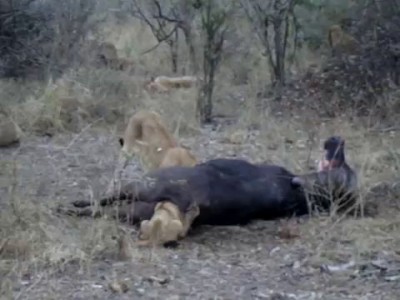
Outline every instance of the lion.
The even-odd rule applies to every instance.
[[[192,205],[186,213],[182,213],[176,205],[168,201],[164,201],[157,203],[154,210],[154,214],[150,220],[143,220],[140,225],[138,246],[163,245],[169,242],[174,242],[184,238],[187,234],[194,220],[200,213],[199,205]]]
[[[20,142],[21,130],[17,124],[15,123],[10,119],[6,117],[6,118],[0,121],[0,147],[7,147]]]
[[[147,111],[143,110],[134,114],[130,119],[124,133],[123,138],[119,138],[119,142],[121,147],[121,159],[123,162],[123,166],[126,167],[130,157],[136,155],[140,156],[143,169],[149,171],[159,167],[163,160],[165,155],[170,148],[178,147],[178,143],[168,130],[161,118],[159,114],[153,111]]]
[[[142,169],[147,172],[163,167],[176,166],[192,166],[197,163],[196,158],[190,153],[189,149],[179,146],[176,140],[168,130],[158,113],[151,111],[142,110],[134,114],[130,119],[123,135],[119,140],[121,148],[116,176],[118,182],[122,170],[125,169],[132,157],[137,156],[141,163]],[[114,189],[114,180],[109,187],[107,193]]]
[[[328,39],[329,45],[332,50],[333,55],[340,53],[355,54],[359,51],[360,47],[359,42],[355,38],[348,34],[343,31],[340,25],[334,25],[329,28]]]
[[[155,78],[153,76],[150,80],[145,82],[145,89],[150,92],[157,92],[161,93],[163,92],[167,92],[173,89],[185,88],[186,89],[193,87],[197,84],[198,81],[196,77],[192,76],[171,77],[163,76],[159,76]]]
[[[107,42],[103,42],[102,45],[101,43],[97,52],[97,58],[101,64],[105,66],[109,66],[110,62],[113,60],[118,59],[118,55],[116,47],[111,43]]]
[[[170,167],[175,166],[193,166],[197,164],[197,160],[195,156],[187,149],[183,147],[175,147],[168,149],[159,167],[162,168]]]

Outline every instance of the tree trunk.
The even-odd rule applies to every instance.
[[[191,25],[187,24],[184,25],[183,32],[185,37],[185,41],[188,48],[192,74],[196,75],[198,71],[198,65],[196,59],[196,53],[194,43],[193,35]]]
[[[285,80],[284,63],[284,53],[282,37],[282,17],[280,12],[278,12],[278,5],[280,1],[276,1],[275,4],[275,10],[276,14],[273,22],[274,32],[275,56],[275,63],[276,61],[275,70],[275,77],[276,83],[280,84],[278,85],[283,85]]]
[[[178,30],[176,30],[173,39],[171,36],[171,39],[169,40],[169,44],[171,55],[172,71],[175,75],[178,71],[178,40],[179,34]]]

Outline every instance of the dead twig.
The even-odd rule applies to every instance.
[[[77,140],[79,137],[91,127],[98,122],[104,118],[100,118],[89,124],[82,129],[80,133],[78,133],[64,149],[64,150],[68,150]]]
[[[146,50],[139,55],[143,55],[151,52],[158,48],[161,44],[162,43],[166,41],[175,33],[178,28],[178,25],[175,25],[171,32],[163,37],[164,38],[158,39],[158,43],[154,46],[147,50]]]

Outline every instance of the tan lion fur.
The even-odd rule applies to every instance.
[[[115,183],[119,181],[122,170],[126,168],[131,158],[135,157],[139,158],[143,171],[148,172],[162,167],[177,166],[192,166],[197,163],[196,159],[190,152],[190,150],[179,146],[176,140],[168,130],[166,126],[162,120],[160,115],[155,112],[143,110],[134,114],[130,119],[124,133],[123,138],[120,139],[121,148],[118,166],[113,180],[108,187],[107,194],[111,193],[115,188]]]
[[[150,92],[157,92],[161,93],[163,92],[167,92],[173,89],[186,88],[184,89],[190,88],[195,86],[197,82],[197,78],[193,76],[168,77],[166,76],[159,76],[155,78],[151,78],[151,80],[145,82],[145,89]]]
[[[173,148],[178,146],[177,142],[170,132],[169,132],[160,115],[153,111],[147,111],[143,110],[136,113],[131,117],[125,130],[123,137],[123,144],[121,150],[123,164],[125,168],[128,158],[135,155],[139,156],[144,170],[149,171],[158,168],[163,160],[165,155],[170,148]]]
[[[130,60],[126,58],[119,57],[118,52],[115,46],[111,43],[107,42],[104,42],[97,46],[93,44],[92,49],[96,52],[95,59],[98,67],[106,67],[118,71],[132,71],[134,67],[134,63]]]
[[[331,48],[334,54],[339,53],[355,54],[359,51],[360,47],[359,43],[355,38],[348,34],[344,32],[340,25],[332,25],[329,29],[328,35],[328,39],[329,45]]]
[[[195,156],[187,149],[183,147],[176,147],[168,149],[159,167],[162,168],[176,166],[193,166],[197,164],[197,161]]]
[[[182,213],[177,206],[170,202],[164,201],[166,202],[160,202],[155,206],[154,215],[150,220],[145,220],[141,222],[139,234],[139,240],[138,244],[141,246],[157,245],[161,245],[168,242],[176,241],[185,237],[191,226],[194,220],[200,214],[199,208],[196,204],[192,206],[186,214]]]

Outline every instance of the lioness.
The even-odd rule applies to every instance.
[[[155,206],[154,215],[150,220],[142,220],[140,227],[138,245],[142,246],[155,245],[162,245],[168,242],[176,241],[185,237],[194,219],[199,215],[200,211],[198,205],[192,205],[186,213],[182,213],[176,205],[167,201],[161,201]]]
[[[190,88],[196,85],[197,81],[197,78],[193,76],[170,77],[165,76],[160,76],[156,77],[153,77],[148,81],[145,84],[145,89],[150,92],[167,92],[172,89],[185,88]]]
[[[145,170],[148,171],[159,167],[167,151],[171,148],[178,146],[177,142],[167,129],[165,124],[163,122],[160,115],[153,111],[144,111],[144,110],[136,113],[131,117],[125,130],[123,138],[118,139],[121,146],[121,160],[125,168],[131,156],[137,155],[140,156],[141,161]]]
[[[174,166],[192,166],[196,165],[197,161],[194,155],[187,149],[183,147],[174,147],[169,149],[168,149],[159,167],[162,168]]]
[[[119,141],[121,148],[117,170],[115,176],[118,182],[122,170],[125,169],[129,161],[134,155],[140,159],[142,168],[146,172],[162,167],[173,166],[192,166],[196,164],[196,160],[189,150],[179,146],[176,140],[168,130],[166,126],[162,120],[160,115],[153,111],[147,111],[143,110],[134,114],[130,119],[124,133],[123,138],[120,138]],[[111,193],[114,188],[114,180],[109,187],[107,193]]]
[[[358,41],[353,37],[349,34],[345,33],[342,28],[338,25],[333,25],[329,28],[328,35],[328,41],[333,55],[336,55],[342,53],[352,54],[356,54],[360,49],[360,45]]]
[[[123,137],[118,140],[121,146],[121,156],[120,160],[125,168],[131,156],[136,155],[140,157],[143,169],[147,172],[161,167],[174,166],[192,166],[196,163],[196,159],[187,148],[179,146],[177,142],[163,122],[160,115],[152,111],[140,111],[131,117],[128,124]]]

